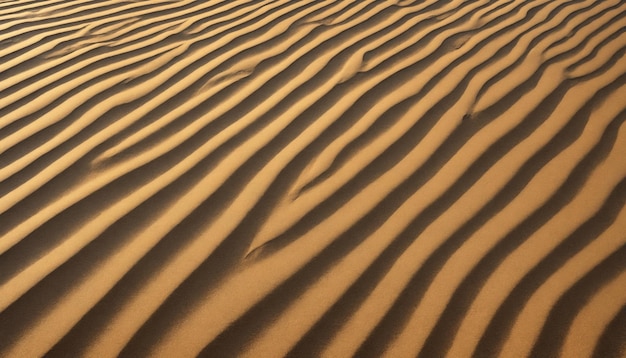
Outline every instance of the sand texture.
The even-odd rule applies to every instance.
[[[0,357],[284,357],[626,357],[626,0],[0,0]]]

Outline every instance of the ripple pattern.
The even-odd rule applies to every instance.
[[[624,357],[626,351],[626,3],[621,0],[123,0],[0,0],[0,357],[107,357],[111,356],[304,357]]]

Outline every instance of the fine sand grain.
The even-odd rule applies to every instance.
[[[626,357],[626,1],[615,0],[0,0],[0,357],[194,357],[416,357]]]

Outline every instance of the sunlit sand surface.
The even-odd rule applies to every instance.
[[[625,357],[626,351],[626,2],[621,0],[69,0],[0,0],[0,356],[5,357],[240,357]]]

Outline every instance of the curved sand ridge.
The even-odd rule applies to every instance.
[[[621,357],[626,353],[626,47],[626,3],[620,0],[389,1],[371,0],[127,0],[0,0],[0,355],[9,357],[50,356],[229,356],[420,357],[509,356]]]

